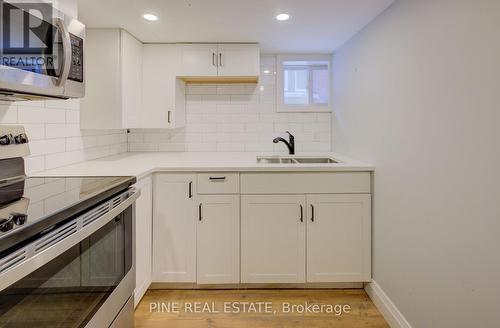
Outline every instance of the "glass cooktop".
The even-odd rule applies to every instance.
[[[126,189],[135,182],[135,178],[131,177],[37,177],[6,181],[0,184],[0,253],[16,243],[32,236],[89,208]]]

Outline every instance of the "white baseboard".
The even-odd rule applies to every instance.
[[[151,281],[152,280],[148,279],[141,284],[141,286],[137,286],[134,292],[134,307],[135,309],[147,291],[151,283]]]
[[[375,281],[373,281],[365,286],[365,290],[385,319],[392,328],[412,328],[410,324],[382,289]]]

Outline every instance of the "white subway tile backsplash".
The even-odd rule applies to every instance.
[[[187,88],[186,89],[186,94],[189,95],[212,95],[217,93],[217,86],[215,85],[209,85],[199,84],[201,85],[195,84],[188,84]]]
[[[190,152],[213,152],[217,151],[217,144],[216,142],[212,142],[210,143],[188,143],[187,146],[187,151]]]
[[[159,151],[159,145],[156,143],[129,143],[128,146],[129,151],[134,152],[154,151]]]
[[[307,132],[328,132],[331,130],[331,126],[330,123],[326,123],[320,122],[322,123],[306,123],[302,126],[304,126],[304,131]]]
[[[66,123],[79,123],[80,121],[80,112],[75,110],[67,110],[66,113]]]
[[[18,118],[18,111],[16,107],[4,105],[0,105],[0,124],[3,124],[16,123]]]
[[[31,155],[35,156],[40,155],[58,153],[65,152],[66,146],[64,139],[43,139],[41,140],[32,140],[30,143],[30,149]]]
[[[126,130],[115,130],[81,131],[79,127],[80,103],[78,99],[66,100],[32,101],[13,103],[0,103],[0,124],[10,124],[23,125],[29,138],[31,155],[25,158],[26,170],[28,174],[79,162],[120,153],[128,151]]]
[[[244,104],[236,104],[230,103],[232,104],[217,104],[217,113],[222,114],[240,114],[245,112],[245,108]]]
[[[129,151],[213,151],[284,152],[288,150],[281,144],[273,144],[272,140],[278,136],[286,137],[285,131],[290,131],[296,135],[297,150],[305,152],[310,151],[330,151],[331,147],[330,125],[331,119],[331,113],[276,113],[276,61],[275,56],[261,56],[261,76],[258,84],[189,84],[186,89],[186,99],[187,123],[185,128],[174,130],[157,130],[153,131],[132,129],[128,139]]]
[[[231,122],[238,123],[255,123],[259,122],[259,114],[242,114],[236,115],[238,114],[232,114],[231,117]]]
[[[245,151],[245,147],[243,143],[234,143],[224,142],[221,142],[217,143],[217,151],[222,152],[241,152]]]
[[[258,104],[260,99],[258,95],[254,94],[248,94],[244,95],[231,95],[230,102],[233,104]]]
[[[23,124],[23,125],[28,136],[29,140],[35,140],[44,139],[45,137],[45,125],[43,124]]]
[[[244,131],[245,127],[246,126],[242,123],[218,123],[216,126],[217,133],[218,132],[239,132]]]
[[[95,136],[81,136],[83,137],[78,137],[66,138],[66,149],[67,151],[71,151],[89,148],[97,146],[97,137]]]

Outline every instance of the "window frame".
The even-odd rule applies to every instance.
[[[276,112],[311,113],[332,112],[332,55],[322,54],[287,54],[285,55],[277,55],[276,70],[277,79],[276,84],[276,97],[277,103]],[[328,90],[328,104],[326,105],[310,104],[313,97],[313,92],[311,83],[308,87],[310,105],[298,105],[285,104],[284,89],[284,70],[283,63],[289,61],[298,61],[296,62],[305,61],[312,61],[325,62],[327,66],[329,79],[328,80],[329,85]],[[304,65],[304,67],[308,67],[309,71],[309,78],[311,81],[312,70],[310,65]],[[297,65],[298,68],[301,65]]]

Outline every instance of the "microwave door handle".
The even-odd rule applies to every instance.
[[[68,79],[71,67],[72,51],[71,40],[70,35],[64,22],[61,18],[54,18],[55,24],[59,29],[61,34],[63,49],[63,54],[61,68],[61,73],[55,85],[59,87],[64,85]]]

